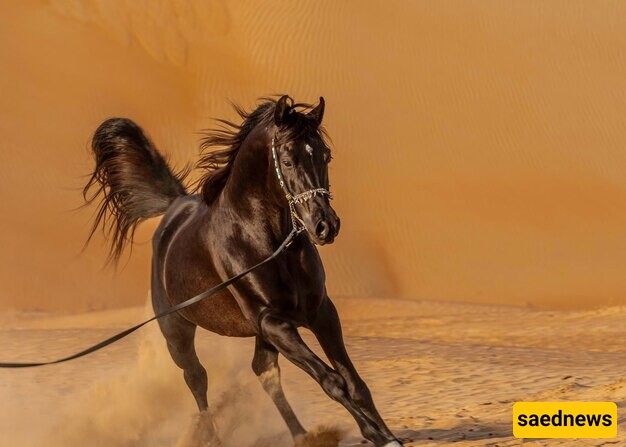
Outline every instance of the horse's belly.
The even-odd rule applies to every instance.
[[[213,296],[207,298],[201,302],[193,305],[179,312],[188,320],[209,331],[222,335],[234,337],[248,337],[255,336],[257,333],[253,324],[245,318],[239,306],[230,293],[226,292],[221,292]]]

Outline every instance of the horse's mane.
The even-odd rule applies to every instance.
[[[201,141],[201,156],[196,167],[205,170],[197,182],[197,187],[205,203],[211,203],[222,190],[231,172],[233,162],[244,141],[254,128],[260,125],[266,126],[273,123],[277,99],[266,97],[260,99],[260,103],[254,110],[249,112],[237,105],[233,104],[234,109],[243,121],[240,125],[224,119],[215,119],[223,125],[219,128],[203,130],[204,136]],[[319,132],[320,136],[326,137],[326,132],[305,113],[313,107],[309,104],[300,103],[292,104],[289,110],[291,118],[288,125],[281,134],[281,140],[286,141],[295,140],[310,132]],[[211,150],[217,146],[218,150]]]

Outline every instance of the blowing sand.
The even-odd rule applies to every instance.
[[[596,311],[545,311],[515,308],[358,298],[336,300],[343,319],[348,348],[391,428],[411,446],[508,446],[522,443],[511,435],[512,404],[519,400],[612,400],[618,403],[620,413],[626,401],[626,381],[623,374],[626,308],[617,307]],[[0,370],[0,446],[23,446],[192,447],[187,441],[194,423],[195,405],[178,369],[173,364],[155,325],[126,340],[89,357],[65,364],[29,370]],[[203,331],[198,334],[199,356],[209,372],[209,395],[218,430],[227,447],[288,447],[292,445],[283,422],[251,371],[252,341],[223,338]],[[51,358],[77,350],[140,318],[148,312],[138,307],[119,311],[70,316],[2,314],[0,341],[4,361]],[[362,446],[355,424],[343,408],[328,399],[309,377],[282,359],[283,381],[287,396],[305,426],[325,435],[327,442],[314,442],[315,447],[331,447],[337,432],[342,433],[341,447]],[[623,419],[616,440],[527,440],[528,445],[600,445],[626,442]],[[304,338],[319,350],[307,332]]]

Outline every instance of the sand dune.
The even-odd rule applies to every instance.
[[[0,309],[89,310],[140,304],[147,289],[152,221],[142,227],[133,256],[118,274],[102,270],[105,249],[100,238],[80,256],[92,210],[69,211],[82,203],[79,191],[92,164],[86,148],[92,131],[106,117],[124,115],[139,121],[178,167],[196,159],[198,130],[211,125],[210,116],[234,118],[228,99],[250,107],[258,95],[287,91],[299,100],[313,101],[321,94],[327,98],[327,126],[335,144],[332,185],[344,230],[336,245],[323,250],[332,294],[346,296],[380,296],[559,307],[587,307],[626,302],[624,225],[626,221],[624,127],[626,63],[622,53],[626,40],[624,2],[557,1],[547,2],[284,2],[232,1],[186,2],[28,0],[4,2],[0,19],[1,107],[0,196],[3,211],[0,226]]]

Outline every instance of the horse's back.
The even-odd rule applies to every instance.
[[[202,240],[208,234],[203,234],[203,222],[207,222],[206,215],[210,211],[201,199],[196,195],[182,197],[172,203],[156,231],[153,239],[152,286],[153,304],[157,312],[184,301],[220,283],[224,280],[218,275]],[[240,337],[255,336],[256,332],[254,325],[245,318],[235,298],[225,289],[179,312],[186,319],[203,328],[221,335]]]

